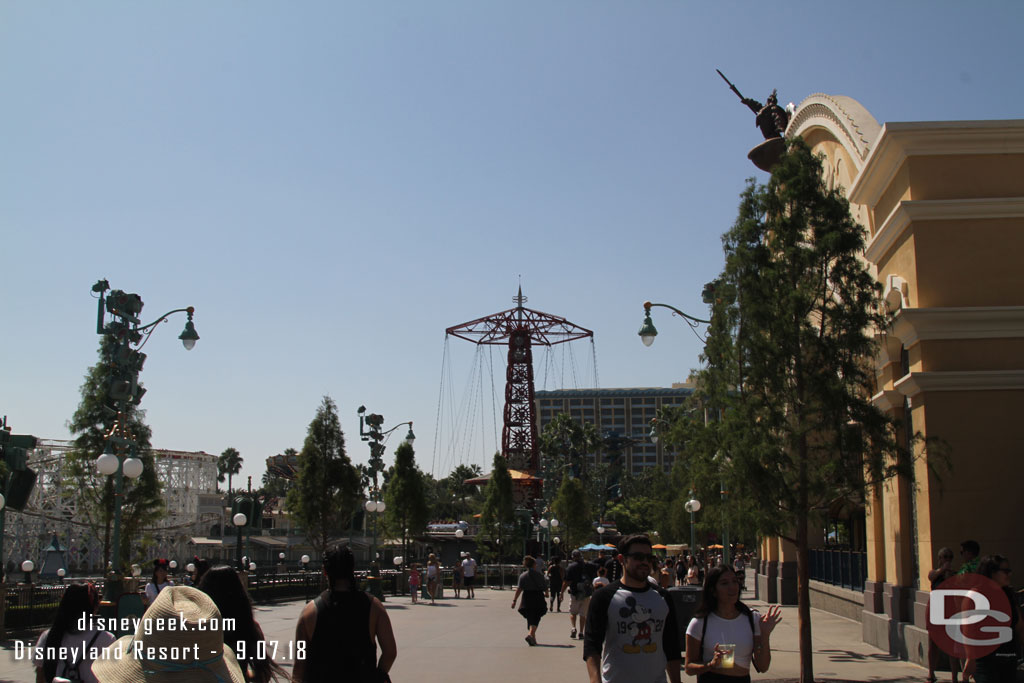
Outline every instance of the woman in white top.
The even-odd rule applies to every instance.
[[[771,659],[769,635],[781,619],[780,608],[776,605],[770,607],[764,616],[739,601],[740,587],[734,569],[720,564],[708,572],[702,594],[702,601],[686,631],[685,671],[688,675],[697,676],[699,683],[739,683],[749,681],[751,663],[761,674],[768,670]]]
[[[53,625],[40,636],[37,645],[45,652],[59,652],[59,648],[66,648],[64,652],[75,653],[64,659],[49,659],[35,660],[37,683],[49,683],[56,676],[71,678],[77,673],[77,679],[91,683],[98,681],[91,671],[93,654],[101,651],[116,640],[110,632],[88,628],[89,621],[99,605],[99,594],[92,583],[74,583],[67,587],[59,604]]]
[[[592,585],[595,592],[601,588],[610,584],[610,582],[607,577],[607,570],[604,566],[598,568],[598,576],[593,579]]]
[[[431,600],[430,604],[435,604],[436,595],[440,580],[440,564],[435,554],[431,553],[428,557],[428,561],[426,569],[427,586],[427,590]]]
[[[700,585],[699,570],[695,557],[690,554],[688,563],[688,567],[685,580],[687,585]]]
[[[160,591],[169,586],[174,585],[172,581],[169,580],[167,571],[168,563],[167,559],[158,559],[154,561],[154,566],[152,580],[146,585],[143,600],[146,606],[150,605],[156,598]]]

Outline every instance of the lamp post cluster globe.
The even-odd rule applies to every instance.
[[[142,475],[144,467],[141,459],[131,457],[126,459],[123,464],[123,471],[125,476],[131,479],[135,479]]]
[[[101,475],[113,475],[118,470],[118,457],[111,453],[103,453],[96,461],[96,466]]]

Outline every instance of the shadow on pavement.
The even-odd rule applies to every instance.
[[[897,662],[901,661],[898,656],[881,653],[875,653],[867,654],[841,650],[819,650],[814,653],[819,654],[826,655],[830,661],[841,662],[871,661],[880,662]]]

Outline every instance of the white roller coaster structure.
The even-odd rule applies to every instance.
[[[7,510],[2,558],[10,578],[24,559],[32,559],[37,567],[42,566],[43,549],[48,546],[54,534],[66,550],[68,568],[79,573],[99,573],[102,569],[103,540],[95,536],[79,514],[75,486],[65,485],[63,470],[67,452],[73,448],[73,441],[39,439],[37,446],[29,455],[29,465],[39,476],[24,512]],[[223,526],[223,498],[217,491],[217,456],[203,452],[190,452],[152,449],[158,478],[162,485],[165,509],[157,525],[143,530],[152,542],[145,550],[146,558],[161,557],[176,559],[182,568],[194,553],[189,544],[193,536],[209,536],[214,525]]]

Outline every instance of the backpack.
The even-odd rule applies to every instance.
[[[576,567],[570,566],[571,570],[566,570],[566,579],[570,579],[570,572],[572,575],[573,582],[570,586],[570,591],[573,597],[577,599],[582,599],[593,594],[592,578],[589,563],[577,561],[573,563]]]
[[[83,679],[79,670],[80,665],[84,662],[84,653],[82,657],[72,666],[69,660],[65,660],[65,670],[61,677],[72,683],[80,683]],[[86,653],[91,649],[100,632],[96,631],[88,642],[84,649]]]

